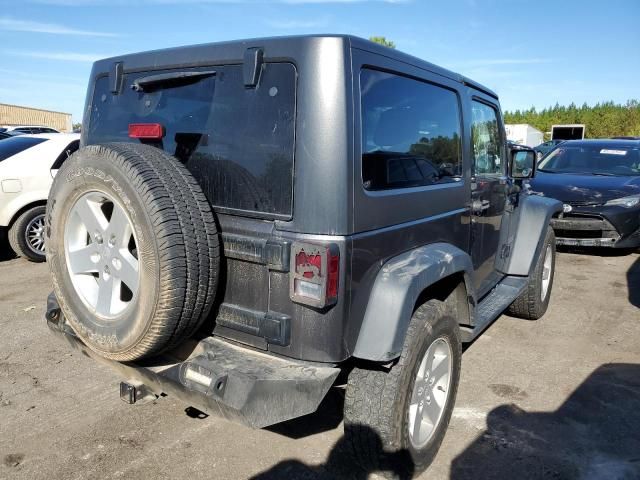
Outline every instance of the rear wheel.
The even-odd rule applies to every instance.
[[[194,332],[210,312],[217,285],[219,254],[219,241],[212,211],[197,182],[175,158],[154,147],[136,144],[107,144],[83,148],[64,163],[54,181],[46,218],[47,254],[55,291],[63,313],[83,342],[105,357],[121,361],[133,360],[161,352],[176,345]]]
[[[555,259],[556,253],[555,236],[552,228],[548,227],[541,252],[536,262],[536,266],[532,274],[529,279],[527,287],[513,303],[508,307],[507,314],[517,317],[532,320],[536,320],[542,317],[546,312],[549,304],[553,283],[555,268]]]
[[[44,227],[46,206],[36,206],[22,213],[14,222],[10,228],[8,236],[11,247],[16,254],[34,262],[42,262],[46,259],[45,254]]]
[[[461,349],[457,321],[444,302],[430,300],[416,310],[411,320],[400,359],[389,371],[360,368],[355,368],[349,376],[345,400],[345,434],[359,465],[367,471],[379,471],[391,478],[411,476],[425,470],[435,457],[446,432],[455,402],[460,373]]]

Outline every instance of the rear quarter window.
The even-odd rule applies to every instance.
[[[462,172],[460,107],[457,94],[452,90],[430,83],[394,74],[363,68],[360,75],[362,128],[362,177],[365,190],[385,190],[448,183],[458,180]]]

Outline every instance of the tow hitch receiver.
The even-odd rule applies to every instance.
[[[128,404],[136,404],[140,405],[148,403],[156,399],[158,397],[150,391],[145,385],[139,382],[120,382],[120,396],[121,400]]]

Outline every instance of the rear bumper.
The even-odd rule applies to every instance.
[[[51,294],[47,302],[46,320],[51,331],[68,342],[71,347],[117,371],[127,382],[142,386],[145,391],[156,395],[165,394],[172,395],[205,412],[256,428],[261,428],[314,412],[338,375],[340,369],[284,359],[252,350],[212,337],[184,344],[179,351],[149,361],[122,363],[105,359],[88,348],[75,334],[60,311],[55,297]]]

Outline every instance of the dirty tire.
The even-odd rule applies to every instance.
[[[45,254],[33,249],[28,243],[27,234],[27,230],[30,222],[36,218],[45,214],[46,206],[36,206],[22,213],[12,224],[8,232],[8,239],[11,247],[17,255],[23,257],[28,260],[34,262],[44,262],[46,259]]]
[[[239,202],[235,207],[243,210],[265,212],[276,212],[269,195],[264,188],[248,170],[234,162],[226,160],[214,159],[209,156],[196,153],[189,160],[189,167],[196,177],[207,177],[210,185],[225,185],[225,194]]]
[[[508,308],[507,313],[512,316],[530,320],[536,320],[542,317],[546,313],[550,299],[553,284],[555,269],[556,245],[554,232],[552,228],[548,227],[544,240],[544,244],[536,261],[536,265],[533,273],[529,279],[527,287],[513,303]],[[542,299],[545,253],[550,247],[551,258],[551,268],[549,281],[545,296]]]
[[[47,209],[46,221],[47,255],[55,292],[65,318],[85,344],[104,357],[120,361],[129,361],[153,355],[175,346],[194,333],[210,313],[217,288],[220,251],[218,233],[212,210],[196,180],[178,160],[161,150],[147,145],[124,143],[112,143],[82,148],[65,162],[54,180]],[[82,298],[75,286],[68,265],[69,252],[65,243],[65,230],[77,201],[92,192],[109,195],[126,213],[135,240],[138,271],[138,293],[132,295],[123,311],[108,317],[102,315]],[[105,274],[99,269],[93,275],[98,283]],[[91,246],[95,240],[86,240]]]
[[[389,370],[369,368],[354,368],[349,375],[345,398],[344,417],[345,438],[358,465],[367,472],[375,471],[389,478],[410,478],[426,469],[434,459],[446,432],[455,402],[460,373],[461,345],[457,320],[445,302],[430,300],[418,308],[414,313],[407,332],[403,349],[398,362]],[[451,372],[449,392],[439,423],[427,443],[419,449],[414,448],[409,439],[409,402],[420,363],[431,343],[440,338],[446,339],[451,347]]]

